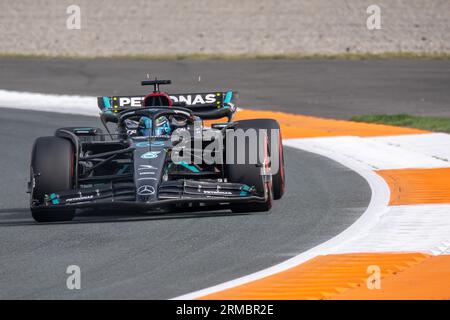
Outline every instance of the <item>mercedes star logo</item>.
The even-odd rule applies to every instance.
[[[155,193],[155,189],[151,186],[147,185],[144,185],[139,187],[137,192],[139,196],[140,195],[145,196],[149,195],[153,195]]]

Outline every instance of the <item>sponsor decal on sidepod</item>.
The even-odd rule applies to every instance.
[[[144,159],[154,159],[158,157],[158,155],[162,152],[160,151],[149,151],[151,152],[147,152],[141,155],[141,158]]]

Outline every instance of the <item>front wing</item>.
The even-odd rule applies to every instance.
[[[64,191],[50,194],[46,198],[43,204],[37,205],[31,204],[32,209],[49,209],[90,208],[123,209],[153,210],[167,206],[179,204],[202,204],[209,207],[210,205],[225,206],[234,203],[262,202],[266,201],[265,197],[256,195],[254,189],[244,184],[235,183],[209,182],[190,180],[175,180],[161,183],[158,189],[158,196],[156,201],[136,201],[136,191],[133,183],[111,183],[95,187]]]

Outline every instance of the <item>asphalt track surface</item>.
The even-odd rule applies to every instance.
[[[31,218],[28,208],[28,197],[25,193],[31,147],[35,137],[52,134],[58,126],[99,125],[97,118],[10,109],[0,109],[0,186],[0,298],[170,298],[213,285],[269,267],[326,241],[353,223],[367,207],[370,197],[370,190],[365,180],[355,173],[331,160],[302,151],[286,148],[287,191],[283,199],[277,202],[270,214],[232,215],[226,212],[159,216],[103,213],[88,211],[79,212],[73,223],[35,224]],[[192,92],[221,88],[239,89],[243,106],[323,116],[346,118],[352,115],[372,112],[446,114],[449,82],[448,62],[442,61],[179,61],[164,62],[160,61],[60,60],[4,59],[0,60],[0,88],[23,91],[91,95],[132,94],[146,92],[137,85],[145,74],[174,79],[174,87],[169,91]],[[66,288],[67,265],[80,265],[82,274],[82,289],[71,291]]]
[[[42,59],[22,59],[0,58],[0,88],[4,89],[35,92],[93,95],[122,95],[145,93],[147,88],[140,87],[140,80],[145,79],[147,72],[152,77],[173,79],[173,85],[168,88],[168,92],[195,92],[218,88],[239,90],[241,107],[274,110],[326,117],[347,119],[353,115],[383,113],[406,113],[420,115],[450,116],[448,103],[450,99],[450,60],[378,60],[356,61],[334,60],[283,60],[195,61],[184,60],[174,61],[117,60],[99,59],[92,60]]]
[[[30,152],[34,137],[52,134],[56,127],[70,125],[98,125],[98,119],[88,117],[7,109],[2,109],[0,119],[0,146],[2,153],[0,160],[1,201],[0,220],[0,298],[162,298],[170,298],[248,274],[273,265],[323,242],[342,231],[359,217],[368,205],[370,190],[365,180],[350,170],[330,160],[308,153],[286,148],[287,191],[282,201],[278,201],[270,214],[232,215],[227,212],[160,216],[91,212],[80,212],[72,223],[48,224],[37,224],[32,221],[28,208],[28,198],[25,193]],[[80,265],[82,274],[82,289],[71,291],[66,288],[66,269],[68,265]]]

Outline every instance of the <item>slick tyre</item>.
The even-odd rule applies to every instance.
[[[31,202],[41,204],[44,202],[45,195],[50,195],[51,193],[70,189],[72,188],[73,178],[74,152],[71,142],[65,139],[57,137],[41,137],[36,140],[33,147],[30,170],[31,175],[30,179],[31,183]],[[32,217],[38,222],[45,222],[68,221],[72,220],[75,212],[73,209],[55,210],[50,210],[31,208]]]
[[[264,202],[241,203],[231,205],[231,210],[236,213],[257,212],[265,212],[271,209],[273,200],[272,183],[270,177],[263,174],[268,171],[268,164],[269,147],[267,137],[265,137],[263,143],[256,143],[247,138],[241,143],[235,142],[231,144],[232,150],[226,150],[227,156],[225,167],[228,181],[245,184],[256,189],[257,195],[266,197]],[[247,120],[238,122],[233,129],[237,130],[241,129],[247,133],[247,130],[259,129],[260,123],[253,120]],[[251,161],[251,156],[252,152],[254,157],[256,152],[264,155],[264,159],[257,159],[257,161]],[[238,163],[238,154],[244,153],[245,159],[244,163]]]
[[[239,126],[242,127],[248,128],[252,127],[256,129],[265,129],[267,133],[268,141],[269,155],[271,160],[270,165],[272,176],[272,180],[273,196],[274,200],[278,200],[282,198],[285,188],[285,179],[284,156],[281,131],[279,123],[273,119],[255,119],[253,120],[239,121]]]

